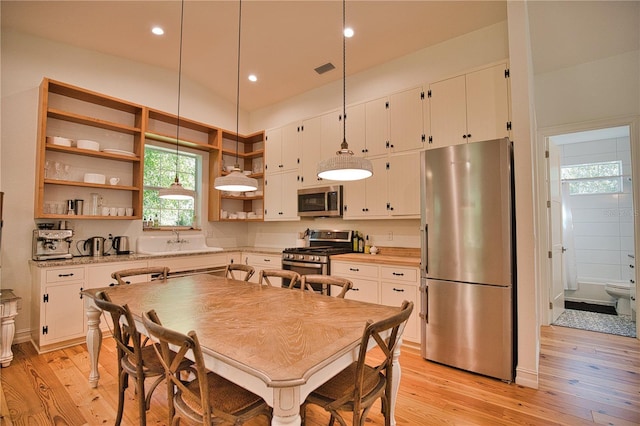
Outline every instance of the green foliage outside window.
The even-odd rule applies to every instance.
[[[143,217],[149,219],[158,218],[160,227],[178,226],[183,227],[193,227],[195,223],[196,200],[168,200],[159,198],[158,190],[168,187],[174,182],[176,173],[176,154],[178,158],[179,182],[187,189],[198,191],[198,178],[200,170],[201,159],[196,155],[180,151],[177,155],[176,151],[153,146],[146,146],[144,158],[144,181],[143,204]]]
[[[611,161],[609,162],[604,162],[563,166],[561,172],[562,181],[569,181],[569,195],[604,194],[622,192],[622,166],[621,161]]]

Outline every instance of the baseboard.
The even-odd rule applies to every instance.
[[[12,344],[17,344],[21,343],[28,342],[30,341],[31,335],[29,330],[23,330],[21,331],[16,331]]]
[[[516,369],[516,376],[515,383],[522,386],[535,389],[539,389],[538,375],[537,371],[528,370],[518,367]]]

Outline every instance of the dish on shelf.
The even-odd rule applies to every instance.
[[[51,144],[54,145],[60,146],[71,147],[73,141],[70,139],[62,137],[56,136],[49,136],[47,137],[46,138],[46,142]]]
[[[76,141],[76,147],[82,149],[97,151],[99,151],[100,146],[99,142],[88,140],[81,139]]]
[[[101,184],[105,184],[106,178],[107,177],[103,174],[89,173],[85,173],[84,176],[84,182],[87,183]]]
[[[243,173],[244,175],[248,176],[252,174],[252,171],[246,170],[244,170]]]
[[[127,151],[116,149],[103,149],[103,152],[112,154],[116,154],[135,157],[136,155],[135,153]]]

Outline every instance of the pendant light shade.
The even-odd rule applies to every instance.
[[[216,178],[214,184],[216,189],[224,191],[239,192],[252,191],[256,190],[258,186],[257,180],[244,175],[237,165],[230,174]]]
[[[167,188],[160,189],[158,192],[161,199],[176,200],[187,200],[195,198],[195,192],[184,188],[179,181],[178,172],[179,174],[179,143],[180,121],[181,80],[182,66],[183,23],[184,21],[184,0],[182,0],[181,5],[180,36],[179,59],[178,86],[177,114],[176,137],[176,172],[174,182]]]
[[[189,200],[194,198],[194,191],[189,190],[184,188],[176,176],[175,181],[167,188],[163,188],[159,190],[159,197],[163,199],[176,200]]]
[[[238,43],[237,72],[237,86],[236,109],[236,164],[229,175],[217,177],[214,181],[214,188],[223,191],[238,192],[253,191],[258,188],[258,184],[257,179],[246,176],[241,170],[238,161],[239,151],[239,103],[240,83],[241,33],[242,11],[242,1],[240,0],[239,5]]]
[[[365,158],[354,156],[354,153],[348,148],[348,144],[346,140],[346,126],[347,122],[346,118],[346,47],[345,24],[345,18],[346,0],[343,0],[343,28],[342,26],[343,51],[343,139],[340,150],[336,152],[336,156],[320,161],[317,166],[317,175],[319,178],[339,181],[351,181],[365,179],[373,175],[373,169],[371,161]]]

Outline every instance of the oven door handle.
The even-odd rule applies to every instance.
[[[297,266],[313,268],[320,268],[320,269],[325,265],[318,263],[298,262],[294,262],[290,261],[282,260],[282,265],[285,266]]]

